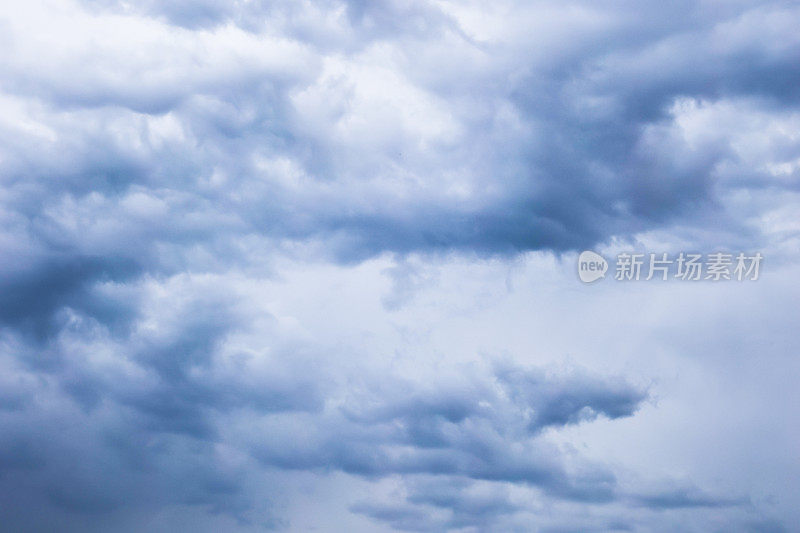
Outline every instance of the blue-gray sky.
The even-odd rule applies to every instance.
[[[0,530],[7,531],[640,531],[797,531],[800,515],[798,278],[800,241],[800,7],[795,2],[697,0],[680,2],[463,0],[183,1],[43,0],[1,4],[0,36]],[[754,282],[579,283],[575,274],[576,254],[587,248],[612,256],[622,250],[763,253],[762,277]]]

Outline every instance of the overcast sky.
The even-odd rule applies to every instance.
[[[800,4],[790,1],[267,0],[34,0],[2,3],[0,14],[0,531],[29,532],[288,532],[494,531],[800,532],[800,310]],[[763,254],[758,281],[616,281],[613,261],[618,253],[717,252]],[[605,278],[586,285],[577,276],[577,256],[590,248],[613,262]]]

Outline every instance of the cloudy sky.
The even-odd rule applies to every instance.
[[[800,5],[793,1],[473,0],[35,0],[3,3],[0,12],[0,530],[19,532],[291,532],[494,531],[800,532],[800,310]],[[763,255],[757,281],[615,281],[613,258],[620,253],[720,252]],[[578,280],[577,256],[590,248],[612,261],[607,277],[589,285]]]

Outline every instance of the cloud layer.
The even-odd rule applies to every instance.
[[[576,434],[627,427],[659,399],[660,385],[674,365],[630,372],[606,346],[585,346],[576,363],[545,347],[563,337],[581,346],[577,332],[552,327],[519,352],[498,331],[573,324],[576,309],[590,308],[622,338],[636,331],[567,286],[534,326],[515,315],[490,315],[514,292],[515,269],[532,269],[552,284],[535,285],[534,306],[564,282],[556,259],[584,249],[657,244],[667,248],[769,250],[775,266],[794,264],[798,241],[800,10],[793,2],[525,2],[421,1],[134,2],[53,0],[5,7],[0,18],[0,466],[0,519],[13,530],[303,530],[303,494],[322,490],[307,506],[354,530],[435,531],[784,530],[792,515],[773,517],[770,495],[694,482],[696,472],[642,472],[583,448]],[[792,337],[767,348],[776,361],[797,346]],[[652,333],[658,345],[658,330],[638,316],[637,327]],[[468,347],[465,340],[483,334],[494,340]],[[773,295],[794,294],[778,283]],[[777,516],[793,504],[783,499]]]

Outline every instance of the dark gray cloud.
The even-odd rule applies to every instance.
[[[4,158],[5,171],[24,179],[34,191],[8,207],[30,217],[67,190],[81,200],[93,190],[114,206],[135,186],[189,215],[202,213],[206,205],[230,215],[235,232],[248,231],[279,241],[325,240],[327,250],[347,261],[387,251],[408,252],[458,249],[488,253],[511,253],[534,249],[573,250],[660,226],[697,209],[719,209],[715,174],[720,166],[737,158],[728,140],[690,147],[683,138],[652,138],[647,127],[671,122],[670,109],[677,99],[756,99],[767,105],[795,106],[798,44],[788,23],[798,15],[792,6],[779,3],[736,5],[712,14],[703,3],[686,3],[676,11],[659,6],[622,11],[619,6],[592,4],[600,27],[579,34],[581,20],[565,20],[565,41],[543,34],[548,53],[538,50],[536,36],[475,42],[459,27],[457,16],[422,2],[373,4],[325,2],[307,11],[281,3],[255,8],[264,21],[280,32],[304,17],[328,15],[363,44],[358,51],[328,43],[340,56],[321,55],[314,44],[295,34],[269,42],[225,24],[238,8],[227,5],[166,3],[142,8],[166,13],[167,20],[193,29],[196,20],[219,20],[214,34],[178,30],[174,42],[163,46],[167,29],[155,22],[138,21],[148,53],[166,58],[166,66],[143,57],[116,65],[113,76],[105,66],[128,49],[81,50],[60,68],[69,69],[71,82],[39,60],[23,63],[7,53],[3,86],[12,94],[37,97],[44,105],[73,109],[73,116],[42,116],[56,137],[36,147],[39,157],[22,161],[32,144],[23,145]],[[448,46],[465,61],[480,60],[461,77],[443,55],[413,53]],[[185,237],[202,244],[226,228],[209,227],[190,234],[164,235],[163,223],[151,229],[169,241]],[[176,122],[181,134],[158,143],[152,134],[157,116]],[[519,7],[519,25],[555,8],[547,3]],[[8,39],[27,53],[24,37],[12,31]],[[771,27],[771,40],[752,30]],[[164,198],[172,189],[184,193],[184,198]],[[392,47],[378,63],[379,46]],[[384,94],[367,91],[385,85]]]
[[[303,345],[287,346],[272,353],[254,354],[231,352],[232,339],[248,322],[228,292],[207,283],[183,296],[173,288],[167,309],[142,303],[148,312],[138,316],[125,337],[75,309],[59,335],[44,342],[53,362],[43,368],[36,354],[42,342],[27,343],[24,335],[6,337],[2,360],[9,386],[4,388],[0,446],[4,474],[0,479],[0,491],[12,501],[49,510],[37,517],[7,512],[5,518],[21,528],[42,528],[62,515],[107,516],[132,509],[174,505],[201,506],[248,523],[271,509],[259,509],[247,489],[249,479],[267,476],[270,469],[325,472],[338,471],[374,480],[396,475],[428,475],[524,484],[568,500],[604,502],[617,498],[615,475],[604,466],[587,463],[573,473],[557,449],[538,439],[540,427],[579,423],[589,416],[566,416],[559,420],[539,421],[539,412],[548,413],[551,403],[568,403],[567,411],[631,416],[646,394],[630,384],[581,375],[548,378],[544,373],[506,367],[502,373],[445,374],[442,383],[405,381],[386,375],[365,376],[363,383],[341,389],[342,372]],[[485,504],[487,513],[508,507],[497,498]],[[249,418],[254,425],[242,434],[231,426]],[[226,449],[239,460],[225,460]],[[419,494],[410,503],[421,503]],[[437,505],[450,506],[444,498]]]
[[[252,316],[243,315],[242,296],[212,280],[185,287],[180,280],[158,290],[170,290],[165,300],[140,287],[140,312],[124,337],[79,310],[71,310],[70,324],[43,344],[57,357],[43,370],[35,354],[42,342],[27,343],[24,335],[7,337],[2,363],[12,386],[4,398],[0,452],[4,466],[0,489],[15,510],[21,505],[42,510],[35,516],[7,511],[3,518],[20,529],[47,529],[51,523],[69,519],[76,530],[130,527],[128,513],[175,506],[191,506],[234,519],[242,527],[280,527],[282,517],[270,506],[257,500],[253,487],[276,478],[275,472],[343,473],[374,482],[399,476],[410,484],[403,505],[366,501],[353,504],[352,511],[407,531],[494,526],[528,511],[526,503],[508,498],[512,487],[533,491],[556,501],[664,509],[741,504],[698,492],[635,493],[620,483],[611,467],[570,454],[549,442],[543,432],[583,423],[600,416],[610,419],[632,416],[647,397],[644,390],[625,381],[576,371],[553,373],[498,362],[485,368],[453,369],[434,378],[405,379],[367,370],[355,380],[350,370],[336,367],[337,358],[285,339],[270,316],[258,334],[280,341],[274,350],[251,353],[235,351],[236,338],[252,329]]]
[[[703,492],[696,487],[690,486],[683,486],[685,487],[668,488],[652,493],[639,495],[634,498],[638,503],[649,507],[663,509],[702,507],[721,507],[741,505],[749,503],[746,499],[740,498],[728,498],[710,495]]]
[[[315,421],[296,438],[285,427],[286,419],[278,418],[268,426],[270,433],[283,432],[282,438],[261,440],[254,453],[265,463],[288,469],[336,469],[370,478],[396,474],[421,474],[458,475],[474,479],[530,484],[561,498],[601,502],[613,499],[616,482],[613,473],[599,465],[585,464],[581,473],[573,474],[553,455],[554,451],[534,438],[542,427],[573,424],[608,411],[613,417],[630,416],[645,398],[645,393],[626,383],[610,384],[602,380],[569,376],[561,380],[518,370],[515,377],[522,383],[509,384],[505,375],[494,375],[487,381],[450,384],[428,383],[422,388],[417,384],[381,380],[362,390],[351,386],[348,399],[334,415],[320,423]],[[558,421],[550,415],[554,403],[564,415]],[[302,441],[304,445],[288,448],[287,441]]]

